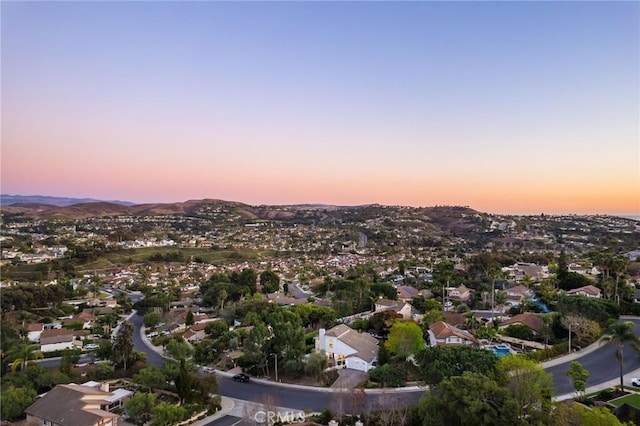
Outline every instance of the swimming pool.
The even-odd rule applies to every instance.
[[[491,350],[494,354],[494,355],[498,357],[502,357],[510,355],[512,355],[512,352],[510,346],[506,344],[498,344],[494,345],[490,345],[486,347],[487,349]]]

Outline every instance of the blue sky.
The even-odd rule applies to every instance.
[[[136,202],[171,201],[208,197],[267,204],[315,202],[357,204],[368,202],[415,205],[460,204],[495,212],[640,212],[639,74],[639,3],[633,2],[2,2],[2,192],[128,199]]]

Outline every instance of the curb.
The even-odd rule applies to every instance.
[[[603,338],[601,337],[595,342],[579,351],[568,354],[562,355],[559,357],[540,363],[543,369],[549,368],[565,363],[575,360],[581,357],[589,354],[602,347]]]
[[[196,422],[191,425],[193,426],[205,426],[214,421],[226,416],[233,410],[235,406],[235,402],[230,398],[225,396],[219,395],[221,398],[221,402],[222,408],[214,414],[207,417]]]

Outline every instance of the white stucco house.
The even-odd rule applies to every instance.
[[[378,347],[378,340],[367,333],[359,333],[343,323],[328,330],[320,329],[318,337],[315,340],[315,351],[325,351],[330,361],[334,362],[336,366],[366,372],[375,367],[377,359]]]
[[[411,318],[412,313],[412,309],[410,304],[402,300],[378,299],[375,303],[375,312],[380,312],[384,311],[389,310],[393,311],[401,315],[405,319]]]
[[[40,337],[41,352],[49,352],[67,349],[73,349],[75,336],[73,330],[66,329],[62,328],[63,329],[57,329],[45,330],[41,332]]]

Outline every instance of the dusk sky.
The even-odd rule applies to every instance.
[[[589,213],[640,214],[640,2],[29,2],[1,2],[2,193],[125,200],[140,203],[212,198],[256,204],[320,203],[346,205],[373,203],[416,206],[463,205],[493,213]]]

